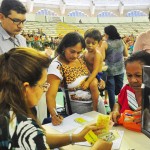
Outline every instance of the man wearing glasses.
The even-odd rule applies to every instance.
[[[1,4],[0,11],[0,22],[1,20],[0,29],[0,54],[4,53],[8,51],[12,48],[21,46],[26,47],[26,41],[24,37],[19,34],[22,30],[24,26],[24,24],[26,20],[26,12],[27,12],[25,7],[20,1],[16,0],[3,0]]]

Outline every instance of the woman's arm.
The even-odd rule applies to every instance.
[[[108,45],[106,41],[103,41],[101,46],[99,50],[101,52],[103,59],[104,61],[106,56],[106,51],[108,47]]]
[[[113,109],[113,110],[110,114],[111,119],[116,125],[118,121],[118,119],[120,116],[120,107],[119,103],[115,103]]]
[[[49,147],[53,148],[59,147],[71,144],[76,142],[80,142],[85,141],[84,135],[85,136],[91,129],[96,135],[100,134],[102,128],[101,127],[97,127],[97,126],[94,122],[94,124],[89,125],[84,128],[80,133],[76,134],[52,134],[46,133],[46,137],[47,143],[51,146]]]
[[[124,49],[123,53],[124,57],[128,57],[128,50],[126,45],[123,40],[124,48]]]
[[[132,115],[135,116],[141,116],[142,107],[141,106],[139,107],[134,111]],[[141,121],[141,117],[137,118],[133,120],[137,123],[140,123]]]
[[[51,74],[49,74],[47,78],[47,82],[50,83],[50,86],[46,94],[46,96],[47,106],[52,118],[52,121],[53,125],[58,125],[62,122],[63,118],[60,116],[56,116],[56,114],[54,110],[55,108],[56,110],[56,97],[58,90],[61,80],[55,75]]]

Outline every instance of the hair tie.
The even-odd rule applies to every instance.
[[[5,52],[4,54],[5,58],[5,60],[8,60],[10,56],[11,55]]]

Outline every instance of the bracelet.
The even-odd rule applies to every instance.
[[[73,144],[72,139],[72,133],[70,133],[69,136],[70,140],[70,144]]]

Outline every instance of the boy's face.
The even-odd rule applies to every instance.
[[[85,41],[86,47],[88,51],[92,51],[97,49],[96,48],[99,46],[99,42],[92,38],[88,37],[85,39]]]

